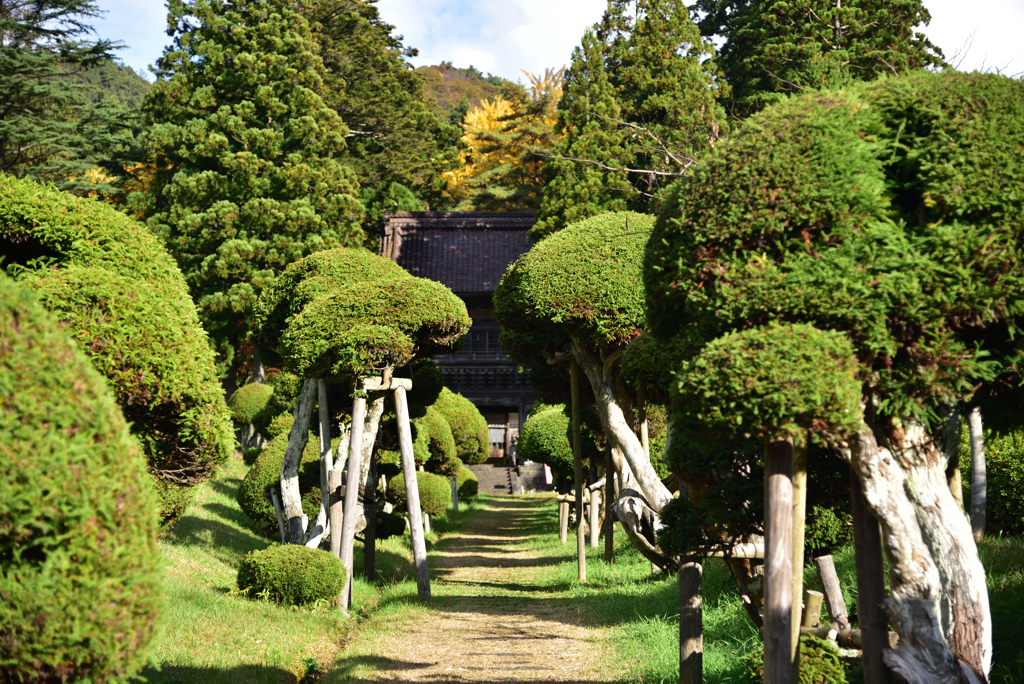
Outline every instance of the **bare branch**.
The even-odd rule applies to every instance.
[[[591,164],[610,171],[616,172],[637,173],[655,176],[682,177],[687,174],[680,172],[666,172],[643,169],[637,169],[625,167],[613,167],[594,160],[558,155],[550,155],[537,152],[536,155],[548,159],[556,159],[581,163]]]

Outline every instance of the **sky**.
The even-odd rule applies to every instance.
[[[396,33],[404,35],[406,45],[418,48],[421,54],[410,61],[417,66],[449,61],[458,67],[474,66],[482,71],[523,82],[522,70],[540,74],[546,69],[566,66],[586,27],[600,19],[606,0],[377,0],[382,17],[396,27]],[[1024,74],[1024,0],[924,0],[933,20],[922,31],[962,70],[999,70],[1009,75]],[[154,63],[170,40],[166,34],[166,11],[164,0],[97,0],[97,5],[107,12],[103,20],[93,22],[99,37],[122,41],[129,47],[117,53],[123,62],[139,71]]]

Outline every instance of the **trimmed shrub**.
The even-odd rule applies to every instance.
[[[251,467],[262,452],[264,447],[252,447],[254,448],[243,449],[242,452],[243,461],[246,465]]]
[[[426,514],[435,515],[442,514],[452,506],[450,478],[427,472],[416,472],[417,483],[420,500],[421,511]],[[406,490],[404,478],[400,476],[389,481],[386,499],[399,509],[407,508]]]
[[[266,408],[274,391],[274,387],[270,384],[251,382],[235,390],[228,402],[228,406],[231,412],[232,419],[243,424],[252,423]]]
[[[232,453],[234,438],[212,352],[181,272],[159,239],[143,226],[112,207],[98,201],[78,198],[50,187],[0,174],[0,250],[8,273],[24,279],[25,284],[39,293],[41,305],[52,311],[106,379],[142,447],[163,502],[161,516],[170,521],[184,510],[189,488],[202,480]]]
[[[463,463],[472,465],[482,463],[490,457],[488,426],[486,420],[474,404],[460,394],[454,392],[444,387],[433,407],[439,411],[450,426],[455,443],[456,454]]]
[[[311,604],[321,600],[329,601],[337,598],[347,578],[346,569],[339,558],[329,552],[300,545],[289,544],[272,546],[263,550],[254,551],[242,557],[237,575],[237,588],[253,597],[264,595],[280,604],[300,606]]]
[[[986,503],[986,535],[1024,535],[1024,508],[1021,504],[1021,493],[1024,489],[1024,431],[1017,430],[1006,434],[1000,434],[986,430],[984,434],[984,445],[986,460],[987,494]],[[964,506],[970,511],[971,461],[968,428],[964,423],[959,453],[964,486]]]
[[[377,514],[375,531],[376,539],[381,540],[404,534],[406,525],[404,517],[391,513],[381,511]]]
[[[237,492],[237,500],[243,512],[257,525],[277,525],[277,520],[273,505],[267,493],[270,488],[279,484],[284,455],[288,441],[288,434],[284,433],[270,441],[264,448],[246,475]],[[319,461],[320,457],[318,439],[310,433],[299,468],[299,485],[304,513],[311,519],[315,516],[319,505],[320,478]],[[306,496],[312,491],[316,492],[315,501]]]
[[[138,442],[132,435],[108,385],[79,348],[30,294],[0,274],[0,459],[5,465],[0,471],[0,597],[0,681],[126,681],[145,664],[160,604],[161,581],[157,505]]]
[[[477,477],[466,465],[460,466],[456,475],[457,487],[458,494],[460,501],[468,501],[474,498],[478,493],[479,482]]]
[[[808,636],[800,636],[800,655],[799,684],[848,684],[845,667],[840,657],[837,644],[831,641]],[[744,664],[744,674],[748,682],[755,684],[763,682],[764,667],[763,662],[764,653],[763,644],[758,644],[756,648],[747,655]]]
[[[290,432],[291,428],[294,423],[294,414],[290,411],[285,411],[271,420],[265,430],[266,435],[271,441],[282,435],[287,436]]]
[[[538,412],[532,413],[520,430],[517,452],[524,459],[548,465],[554,473],[564,478],[573,476],[574,468],[574,457],[569,437],[571,422],[564,412],[563,405],[538,407]]]
[[[440,370],[432,359],[418,359],[412,364],[411,377],[413,384],[413,388],[408,394],[409,413],[411,419],[422,417],[425,413],[427,407],[436,403],[444,387],[444,381]]]
[[[413,452],[416,463],[421,464],[430,472],[448,476],[456,474],[460,462],[457,457],[455,443],[450,427],[439,410],[430,405],[424,415],[411,421],[414,432]]]

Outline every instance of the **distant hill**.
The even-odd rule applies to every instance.
[[[129,67],[114,60],[108,60],[76,74],[74,78],[79,82],[94,86],[107,98],[114,101],[119,107],[131,110],[138,110],[146,94],[153,85]]]
[[[469,109],[475,106],[485,99],[492,99],[500,94],[502,86],[509,82],[500,77],[489,74],[485,75],[474,67],[464,68],[454,68],[450,61],[439,64],[415,69],[423,77],[425,97],[435,101],[440,111],[449,114],[458,107],[463,97],[467,98]]]

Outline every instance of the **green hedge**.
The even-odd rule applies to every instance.
[[[477,477],[466,465],[460,466],[456,475],[458,496],[461,501],[468,501],[474,498],[478,494],[479,482]]]
[[[452,506],[450,478],[427,472],[416,472],[417,484],[420,500],[420,506],[423,513],[434,515],[440,515]],[[389,480],[386,499],[399,509],[407,508],[406,489],[403,475]]]
[[[450,426],[455,443],[456,454],[462,462],[470,465],[482,463],[490,457],[490,451],[488,427],[486,420],[474,404],[460,394],[444,388],[433,405],[442,415]]]
[[[1000,434],[985,430],[984,437],[987,485],[986,508],[986,535],[1024,535],[1024,507],[1021,503],[1021,494],[1024,490],[1024,431],[1017,430],[1006,434]],[[968,429],[964,420],[960,451],[960,463],[964,493],[965,508],[970,512],[971,461]]]
[[[285,433],[276,437],[266,445],[246,475],[237,493],[237,500],[243,512],[257,525],[277,525],[277,520],[273,505],[266,493],[269,488],[279,486],[281,469],[289,435]],[[319,506],[320,476],[319,462],[320,458],[318,439],[311,432],[299,466],[299,484],[304,512],[311,520],[315,515]],[[307,496],[310,492],[316,492],[315,499]]]
[[[0,174],[0,252],[5,255],[4,268],[38,292],[43,306],[52,311],[104,376],[141,444],[163,501],[162,516],[172,520],[184,510],[189,488],[202,480],[232,453],[234,438],[212,351],[181,272],[161,242],[142,225],[100,201],[77,198],[50,187]]]
[[[456,455],[455,441],[450,427],[440,411],[431,406],[426,409],[424,416],[411,420],[414,435],[413,452],[416,463],[421,464],[430,472],[448,476],[456,474],[460,462]]]
[[[570,430],[570,419],[565,415],[563,405],[537,407],[537,411],[532,413],[520,430],[517,453],[524,459],[548,465],[554,473],[564,478],[572,478],[574,473],[574,458],[571,444],[568,437]]]
[[[132,435],[107,383],[52,316],[36,302],[35,297],[0,274],[0,461],[0,570],[0,681],[125,681],[145,665],[160,605],[161,561],[157,546],[158,506],[137,440]]]
[[[347,578],[346,570],[340,559],[328,552],[299,545],[289,544],[274,546],[247,554],[241,558],[237,578],[238,589],[246,592],[251,596],[265,596],[279,603],[299,606],[311,604],[321,600],[329,601],[337,598]]]
[[[243,424],[252,423],[267,407],[274,392],[274,387],[266,383],[251,382],[237,389],[228,400],[228,406],[231,412],[232,419]]]

